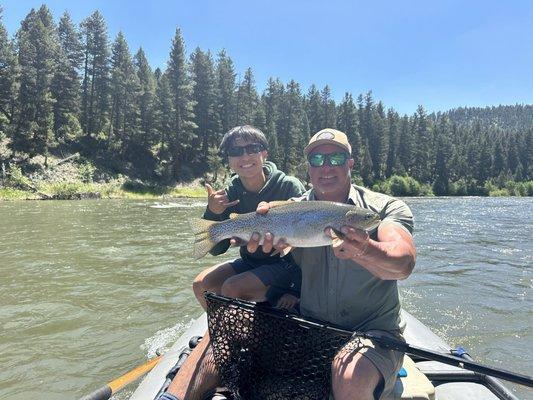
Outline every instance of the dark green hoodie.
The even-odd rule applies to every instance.
[[[239,203],[234,206],[228,208],[221,214],[215,214],[207,207],[203,217],[208,220],[221,221],[229,218],[230,213],[236,213],[241,214],[251,212],[255,212],[258,204],[262,201],[288,200],[289,198],[301,196],[305,189],[301,182],[296,177],[288,176],[283,172],[277,169],[274,163],[268,161],[264,163],[263,167],[267,181],[263,187],[258,193],[248,192],[244,187],[238,175],[234,176],[226,190],[229,202],[239,199]],[[253,263],[258,265],[265,264],[270,264],[278,261],[279,256],[271,256],[263,252],[260,247],[255,253],[249,253],[244,245],[240,247],[240,254],[244,261]],[[230,245],[229,240],[224,240],[215,246],[210,252],[213,255],[218,255],[226,252]]]

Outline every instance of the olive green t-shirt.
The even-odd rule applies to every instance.
[[[353,261],[337,259],[330,245],[311,248],[294,248],[292,252],[294,259],[302,271],[302,282],[300,308],[302,315],[320,319],[339,325],[347,329],[358,330],[379,329],[389,331],[397,331],[400,327],[400,302],[396,280],[382,280],[373,275],[367,270]],[[352,186],[348,202],[360,207],[373,210],[381,216],[381,224],[395,223],[411,234],[413,230],[413,216],[408,206],[402,201],[383,194],[374,192],[362,187]],[[297,201],[315,201],[314,193],[312,189]],[[372,239],[377,240],[377,228],[369,234]]]

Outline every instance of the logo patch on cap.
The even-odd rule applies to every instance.
[[[316,137],[316,140],[329,139],[334,139],[335,137],[335,136],[332,132],[326,131],[325,131],[321,133]]]

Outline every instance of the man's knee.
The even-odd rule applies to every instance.
[[[355,399],[362,400],[373,400],[376,390],[382,382],[383,378],[381,374],[371,361],[359,353],[355,353],[341,357],[336,357],[332,364],[332,389],[335,400]],[[354,393],[358,394],[354,398]]]

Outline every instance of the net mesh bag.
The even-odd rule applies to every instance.
[[[352,342],[359,340],[346,331],[333,329],[308,320],[302,320],[293,315],[264,306],[206,293],[209,332],[215,361],[222,384],[232,392],[235,398],[249,400],[259,399],[264,400],[292,399],[303,400],[326,399],[329,394],[331,378],[331,363],[334,357],[343,346],[354,348],[358,345]]]

